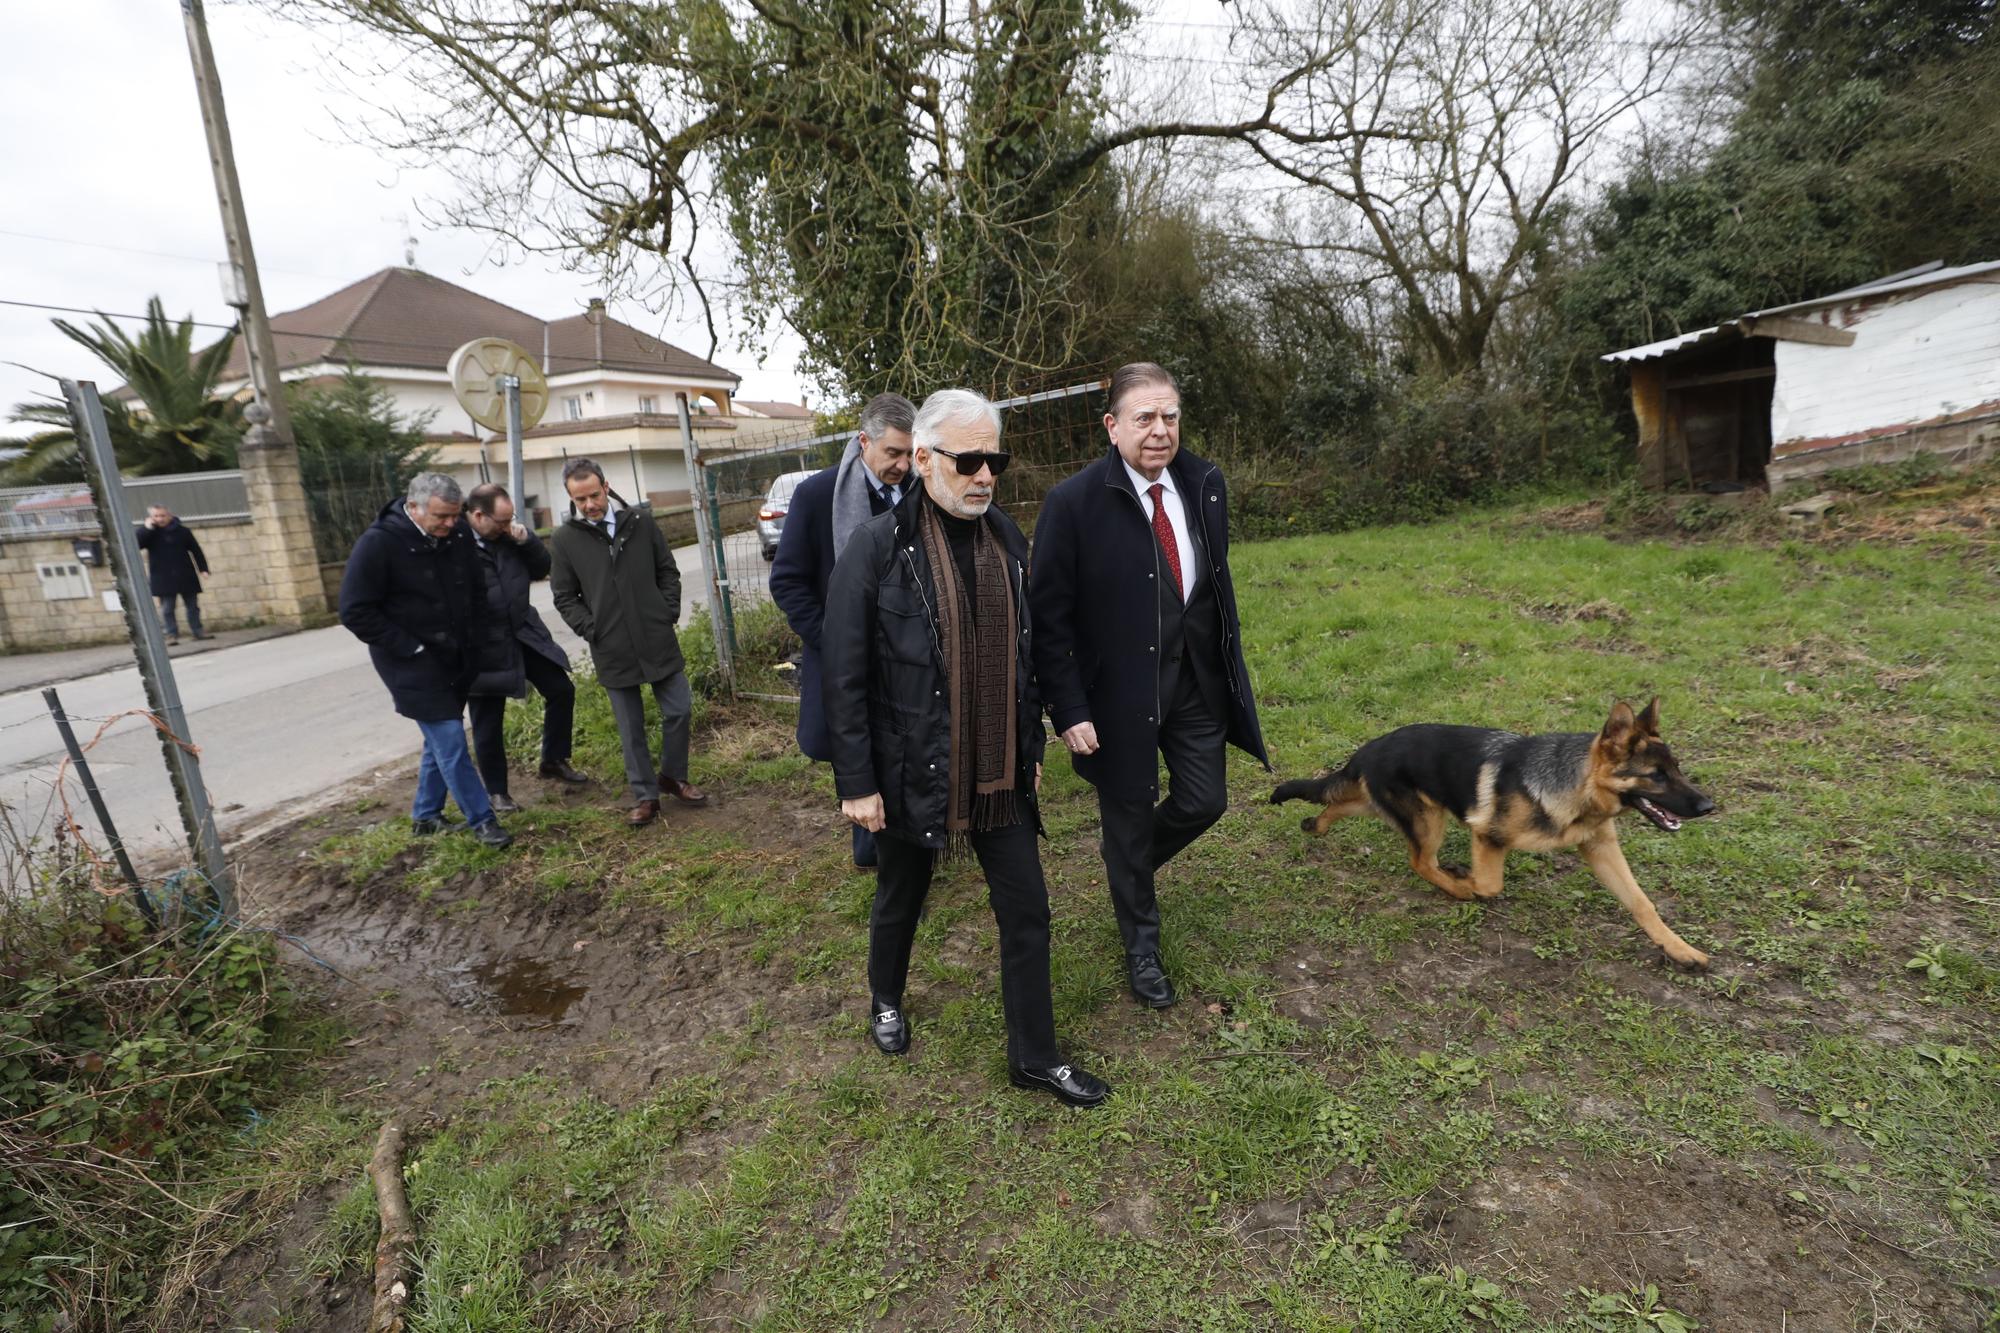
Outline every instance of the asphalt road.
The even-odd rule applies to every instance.
[[[176,658],[176,677],[224,841],[245,836],[338,799],[348,785],[411,764],[422,742],[413,723],[396,715],[361,643],[336,626]],[[87,757],[114,821],[138,861],[171,855],[184,844],[157,734],[145,719],[129,715],[110,722]],[[0,694],[0,803],[18,836],[46,836],[60,824],[62,804],[54,782],[65,751],[37,688]],[[127,666],[61,682],[57,687],[80,739],[88,745],[105,720],[145,704],[136,668]],[[683,621],[702,602],[703,580],[696,547],[676,551],[683,574]],[[547,583],[540,583],[532,598],[560,642],[578,658],[581,646],[553,611]],[[72,771],[65,784],[70,808],[84,828],[98,831],[87,800]],[[748,570],[731,569],[739,580],[763,579],[767,571],[752,549]]]

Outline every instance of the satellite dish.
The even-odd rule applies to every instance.
[[[519,379],[522,430],[531,429],[544,415],[550,397],[545,373],[526,350],[514,342],[496,336],[473,339],[457,349],[449,359],[447,368],[457,402],[477,424],[495,431],[507,430],[506,398],[500,378],[511,374]]]

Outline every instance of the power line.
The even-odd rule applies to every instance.
[[[22,239],[194,263],[217,265],[224,262],[213,256],[197,256],[119,245],[98,241],[48,235],[18,230],[0,228],[0,235]],[[322,273],[266,265],[273,271],[330,281],[339,280]]]
[[[134,320],[144,322],[148,317],[143,315],[125,314],[61,305],[0,298],[0,305],[58,312],[98,316],[102,318]],[[234,332],[238,330],[235,324],[224,325],[191,319],[187,321],[195,326]]]

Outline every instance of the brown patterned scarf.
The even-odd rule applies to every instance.
[[[919,532],[938,593],[938,632],[945,659],[950,719],[949,797],[946,826],[953,853],[965,848],[967,834],[1008,826],[1020,819],[1016,796],[1017,740],[1015,721],[1016,640],[1020,630],[1005,551],[986,520],[976,524],[973,542],[973,568],[976,596],[969,598],[936,507],[927,496],[920,506]]]

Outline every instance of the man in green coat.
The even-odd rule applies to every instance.
[[[606,689],[620,736],[627,779],[636,802],[627,819],[635,827],[657,819],[663,790],[685,806],[706,805],[707,797],[689,782],[689,725],[693,703],[675,628],[680,608],[679,567],[647,505],[616,502],[596,461],[580,457],[567,461],[562,477],[572,503],[570,516],[553,532],[551,583],[555,607],[573,631],[589,645],[598,679]],[[645,721],[642,685],[651,687],[661,714],[661,755],[655,772]]]

